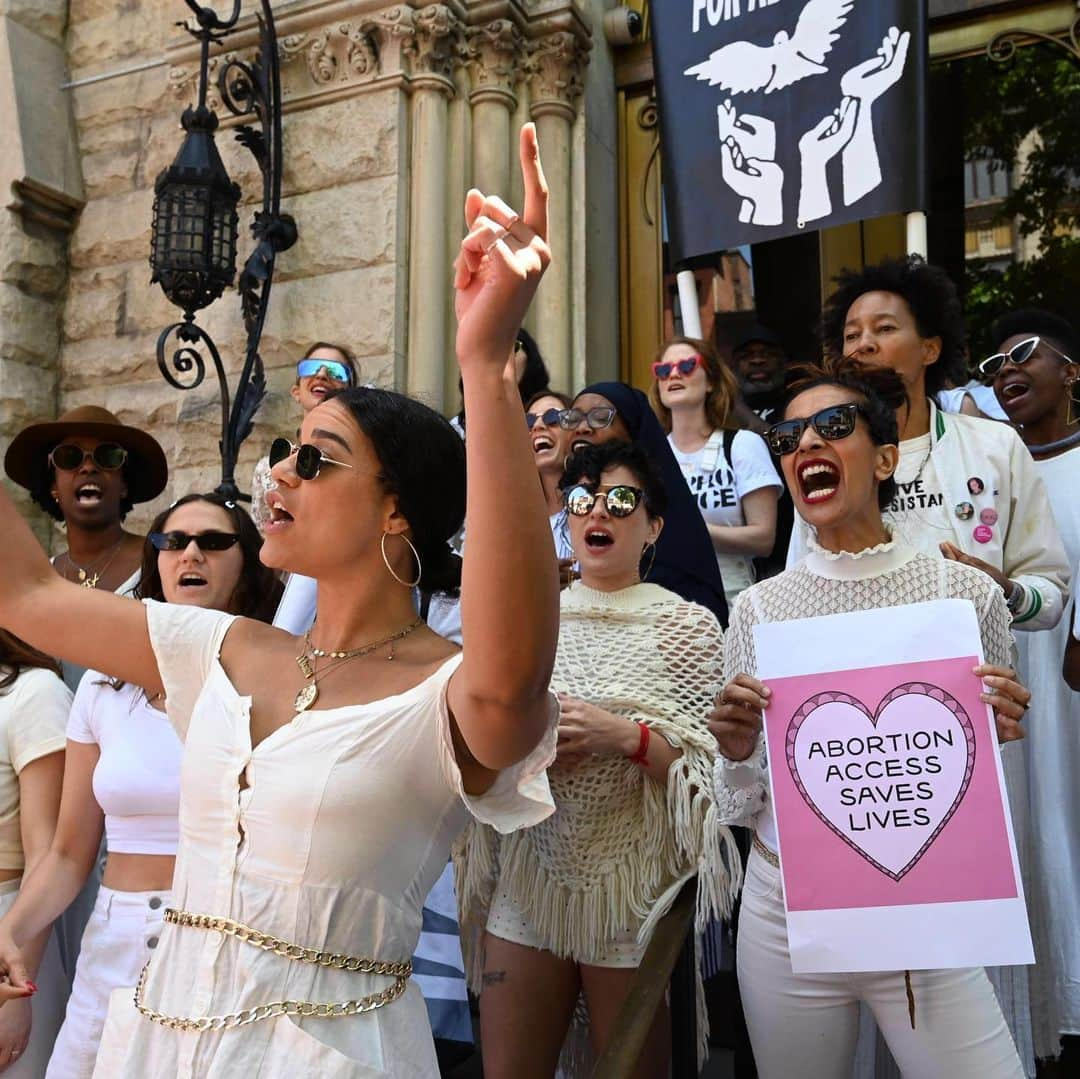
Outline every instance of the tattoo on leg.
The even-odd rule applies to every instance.
[[[482,973],[482,982],[483,986],[488,986],[504,982],[506,978],[506,971],[502,970],[486,971]]]

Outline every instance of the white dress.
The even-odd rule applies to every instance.
[[[1030,778],[1029,801],[1033,827],[1034,883],[1041,892],[1047,942],[1046,958],[1053,976],[1051,992],[1057,1004],[1060,1033],[1080,1034],[1080,827],[1080,790],[1076,778],[1080,768],[1080,694],[1069,689],[1061,674],[1062,657],[1073,620],[1067,616],[1052,630],[1017,635],[1017,646],[1033,699],[1025,724],[1027,736],[1023,743]],[[1080,565],[1080,446],[1050,459],[1034,462],[1046,485],[1053,512],[1072,568]]]
[[[471,815],[504,831],[536,823],[554,811],[544,769],[554,757],[556,706],[546,738],[525,761],[501,773],[491,791],[479,798],[465,796],[452,745],[446,688],[461,656],[452,657],[422,683],[403,693],[370,704],[304,712],[251,749],[249,699],[238,694],[217,658],[232,617],[200,609],[147,603],[148,625],[174,724],[186,747],[181,772],[180,838],[173,892],[176,909],[235,920],[299,946],[398,963],[413,955],[420,931],[422,902],[447,862],[450,845]],[[433,1079],[438,1073],[424,1001],[412,980],[403,996],[378,1010],[346,1018],[276,1017],[240,1028],[206,1032],[173,1031],[113,1001],[94,1076],[275,1079],[316,1076],[320,1079]],[[283,1000],[338,1003],[389,989],[393,979],[292,961],[222,933],[167,924],[148,970],[144,1003],[155,1011],[176,1017],[217,1016]]]

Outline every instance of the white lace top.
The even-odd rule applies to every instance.
[[[826,552],[811,541],[810,553],[800,563],[776,577],[760,582],[743,592],[733,608],[725,640],[725,685],[742,672],[756,677],[757,665],[753,637],[754,625],[909,604],[947,598],[971,599],[978,615],[986,663],[1010,665],[1012,649],[1011,619],[1001,589],[987,574],[966,565],[925,555],[897,540],[854,554]],[[763,734],[754,753],[744,762],[731,762],[719,756],[715,773],[717,805],[724,822],[755,828],[760,839],[773,850],[777,848],[773,815],[769,803]]]

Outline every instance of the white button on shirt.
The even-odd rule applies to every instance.
[[[488,794],[474,799],[464,794],[451,740],[446,688],[460,655],[407,692],[370,704],[304,712],[251,749],[249,699],[238,695],[217,658],[232,617],[199,609],[147,603],[148,622],[174,725],[186,745],[181,774],[180,841],[171,905],[194,913],[223,916],[305,947],[396,962],[413,955],[420,931],[422,902],[447,862],[450,845],[471,815],[504,831],[533,824],[554,812],[544,769],[554,757],[556,708],[546,738],[526,760],[502,773]],[[402,998],[377,1011],[338,1020],[278,1017],[237,1029],[202,1033],[176,1032],[142,1018],[131,1006],[111,1009],[96,1074],[154,1077],[292,1077],[303,1073],[333,1079],[385,1076],[433,1079],[438,1073],[424,1002],[414,981]],[[285,999],[321,1002],[354,1000],[389,987],[392,979],[293,962],[220,933],[166,924],[149,969],[144,999],[149,1007],[172,1016],[216,1016]]]

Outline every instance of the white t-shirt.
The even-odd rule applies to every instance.
[[[0,870],[21,870],[24,866],[20,821],[20,792],[18,776],[22,769],[33,761],[65,748],[64,729],[71,701],[71,692],[53,672],[40,668],[24,668],[11,686],[0,691]],[[8,673],[0,669],[0,675]]]
[[[166,714],[151,707],[140,688],[126,684],[115,691],[104,674],[89,669],[81,680],[73,702],[66,732],[71,741],[99,746],[100,755],[91,780],[94,796],[105,815],[106,845],[109,852],[175,856],[178,844],[181,744]]]
[[[773,488],[777,498],[781,494],[782,484],[764,439],[753,431],[741,430],[734,433],[730,463],[725,458],[722,440],[723,432],[719,431],[698,451],[686,453],[679,450],[669,434],[669,443],[702,515],[708,525],[745,526],[741,502],[746,495],[763,488]],[[726,595],[729,606],[742,590],[754,582],[751,558],[736,554],[716,553]]]
[[[981,413],[988,418],[1007,422],[1008,418],[997,399],[992,387],[985,385],[973,379],[963,387],[938,391],[937,398],[939,406],[943,411],[957,413],[961,412],[964,398],[970,396]]]

